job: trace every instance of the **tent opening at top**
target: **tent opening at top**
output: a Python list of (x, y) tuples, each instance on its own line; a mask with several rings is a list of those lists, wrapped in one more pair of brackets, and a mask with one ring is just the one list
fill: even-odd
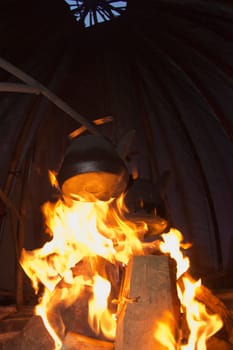
[(127, 7), (127, 1), (125, 0), (120, 1), (112, 0), (64, 0), (69, 6), (71, 11), (75, 17), (77, 21), (83, 25), (84, 27), (88, 27), (93, 26), (99, 23), (109, 21), (116, 17), (117, 17), (124, 13)]

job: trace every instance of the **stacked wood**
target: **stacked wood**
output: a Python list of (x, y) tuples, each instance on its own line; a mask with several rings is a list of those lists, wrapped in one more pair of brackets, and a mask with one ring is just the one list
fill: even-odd
[[(62, 293), (62, 288), (66, 287), (69, 294), (69, 286), (62, 280), (57, 286), (50, 301), (50, 308), (47, 315), (50, 323), (60, 338), (65, 341), (65, 346), (70, 350), (70, 344), (77, 343), (81, 344), (79, 350), (94, 349), (93, 344), (99, 344), (97, 349), (102, 350), (101, 345), (102, 347), (109, 343), (98, 343), (98, 338), (88, 323), (88, 301), (90, 297), (90, 291), (89, 286), (85, 287), (81, 295), (74, 301), (68, 305), (59, 298), (59, 293)], [(23, 350), (27, 349), (40, 350), (54, 350), (54, 342), (48, 333), (40, 316), (33, 316), (22, 331), (18, 334), (4, 342), (3, 350)], [(83, 260), (73, 268), (73, 275), (78, 276), (83, 275), (87, 280), (92, 277), (95, 270), (104, 277), (107, 275), (111, 281), (114, 288), (114, 292), (118, 293), (117, 286), (114, 286), (114, 280), (119, 283), (118, 267), (99, 257), (95, 259), (88, 258)], [(85, 334), (86, 337), (76, 336), (73, 334)], [(116, 309), (116, 304), (112, 307)], [(103, 350), (108, 350), (104, 346)], [(115, 293), (112, 297), (116, 297)], [(84, 345), (86, 341), (88, 345)]]
[[(185, 335), (186, 325), (181, 322), (179, 303), (176, 291), (176, 263), (166, 255), (150, 255), (144, 256), (136, 256), (131, 259), (122, 276), (123, 283), (120, 292), (117, 287), (118, 283), (116, 283), (114, 294), (118, 293), (113, 307), (117, 307), (117, 330), (115, 342), (113, 343), (95, 335), (88, 324), (87, 315), (87, 306), (90, 293), (89, 289), (68, 308), (62, 303), (51, 309), (50, 320), (63, 342), (62, 350), (162, 350), (166, 349), (154, 335), (156, 327), (167, 311), (173, 317), (169, 319), (169, 327), (177, 344), (180, 340), (179, 334)], [(205, 305), (209, 313), (219, 314), (223, 321), (223, 328), (214, 336), (207, 341), (207, 350), (233, 350), (233, 318), (231, 312), (220, 299), (204, 286), (200, 286), (197, 292), (196, 299)], [(0, 345), (0, 350), (22, 350), (26, 349), (41, 350), (50, 350), (54, 349), (54, 343), (44, 326), (40, 316), (33, 316), (21, 332), (15, 333), (13, 337), (6, 338)], [(91, 277), (93, 268), (99, 272), (102, 276), (109, 275), (112, 282), (121, 279), (118, 275), (118, 268), (102, 259), (93, 267), (93, 262), (87, 259), (76, 266), (73, 272), (75, 275), (84, 274)], [(154, 242), (153, 247), (157, 252), (157, 241)]]
[[(13, 337), (10, 337), (0, 344), (0, 350), (23, 350), (27, 349), (36, 350), (54, 350), (54, 343), (52, 339), (45, 328), (41, 318), (38, 316), (34, 316), (28, 323), (22, 332), (14, 332)], [(114, 344), (110, 342), (94, 338), (95, 337), (86, 336), (72, 332), (68, 332), (65, 336), (63, 340), (62, 350), (114, 350)]]

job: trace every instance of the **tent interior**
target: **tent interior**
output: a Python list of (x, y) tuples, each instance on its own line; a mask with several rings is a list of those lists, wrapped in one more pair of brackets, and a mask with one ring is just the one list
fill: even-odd
[[(187, 253), (190, 257), (192, 275), (201, 277), (206, 286), (212, 289), (233, 289), (233, 231), (232, 227), (233, 207), (233, 59), (233, 4), (229, 0), (128, 0), (126, 8), (116, 17), (103, 10), (98, 11), (104, 20), (99, 23), (95, 14), (90, 17), (89, 26), (84, 26), (84, 15), (77, 21), (67, 2), (60, 0), (21, 1), (3, 0), (0, 4), (0, 143), (1, 147), (0, 170), (1, 199), (0, 204), (0, 304), (5, 305), (18, 302), (29, 305), (35, 302), (34, 292), (28, 278), (20, 272), (19, 257), (22, 248), (32, 250), (42, 246), (50, 238), (46, 232), (41, 207), (46, 201), (55, 201), (61, 193), (51, 185), (48, 175), (49, 171), (58, 172), (70, 141), (69, 135), (83, 125), (79, 120), (80, 116), (89, 122), (101, 119), (111, 121), (95, 126), (99, 133), (116, 145), (133, 130), (134, 134), (125, 162), (131, 177), (137, 173), (141, 193), (136, 191), (133, 206), (140, 200), (150, 201), (151, 193), (158, 193), (153, 198), (158, 214), (168, 220), (170, 225), (181, 231), (185, 242), (192, 244)], [(33, 89), (23, 90), (19, 70), (39, 84)], [(37, 92), (41, 85), (47, 89), (48, 95)], [(71, 109), (61, 108), (55, 96)], [(93, 6), (105, 1), (85, 1)], [(92, 133), (88, 129), (84, 134)]]

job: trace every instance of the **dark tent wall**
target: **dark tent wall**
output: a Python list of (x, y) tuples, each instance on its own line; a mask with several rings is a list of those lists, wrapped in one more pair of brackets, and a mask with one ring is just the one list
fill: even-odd
[[(140, 177), (156, 183), (166, 169), (172, 173), (166, 192), (173, 226), (181, 230), (186, 241), (193, 243), (189, 253), (191, 258), (193, 273), (203, 277), (206, 283), (215, 287), (232, 287), (233, 267), (231, 253), (233, 246), (232, 233), (233, 199), (233, 149), (232, 145), (233, 87), (232, 73), (233, 41), (233, 6), (227, 1), (178, 1), (149, 1), (142, 6), (140, 1), (129, 1), (127, 14), (108, 23), (85, 29), (75, 22), (64, 1), (42, 1), (35, 3), (25, 1), (3, 1), (0, 6), (1, 25), (0, 56), (21, 69), (55, 93), (79, 113), (90, 121), (105, 116), (113, 116), (113, 122), (97, 128), (116, 144), (130, 129), (135, 129), (136, 133), (127, 164), (130, 172), (136, 165)], [(0, 140), (2, 155), (0, 162), (0, 177), (1, 189), (25, 220), (18, 220), (14, 209), (3, 201), (1, 207), (0, 264), (0, 296), (15, 295), (17, 288), (17, 254), (22, 246), (31, 249), (40, 246), (48, 238), (45, 233), (40, 208), (45, 201), (56, 198), (58, 194), (51, 188), (48, 178), (48, 169), (58, 171), (65, 150), (69, 142), (68, 133), (79, 127), (79, 123), (41, 95), (0, 92)], [(17, 82), (16, 78), (2, 69), (0, 73), (1, 82)]]

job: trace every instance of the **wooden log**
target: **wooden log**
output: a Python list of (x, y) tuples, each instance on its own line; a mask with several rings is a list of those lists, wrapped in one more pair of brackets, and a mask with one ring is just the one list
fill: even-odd
[(63, 343), (62, 349), (61, 350), (107, 350), (113, 350), (115, 345), (111, 342), (96, 339), (92, 338), (82, 335), (76, 333), (68, 332), (65, 337)]
[[(4, 333), (0, 333), (0, 350), (4, 350), (8, 349), (6, 348), (6, 344), (8, 344), (9, 343), (11, 339), (15, 339), (20, 332), (8, 332)], [(13, 347), (11, 348), (15, 350), (15, 347)]]
[(207, 342), (207, 350), (233, 350), (233, 345), (225, 340), (223, 339), (221, 339), (215, 336), (212, 336)]
[[(233, 315), (231, 311), (217, 295), (205, 286), (202, 285), (196, 289), (195, 294), (195, 299), (200, 303), (205, 304), (206, 309), (209, 314), (218, 314), (222, 320), (223, 324), (222, 328), (215, 334), (215, 338), (220, 339), (233, 346)], [(182, 330), (183, 340), (187, 339), (190, 332), (187, 325), (185, 317), (182, 320), (182, 324), (181, 326)], [(185, 277), (194, 282), (193, 278), (190, 274), (186, 272)], [(182, 290), (183, 288), (181, 278), (178, 282)], [(216, 343), (222, 343), (216, 340), (215, 344)], [(210, 347), (211, 350), (213, 349)]]
[(223, 328), (220, 330), (219, 335), (223, 338), (230, 342), (232, 345), (233, 343), (233, 315), (232, 313), (226, 306), (217, 296), (213, 294), (213, 292), (203, 285), (202, 285), (197, 289), (196, 299), (204, 304), (209, 312), (214, 314), (218, 314), (221, 318), (223, 322)]
[(233, 289), (227, 288), (229, 289), (220, 289), (214, 290), (214, 294), (222, 301), (227, 308), (232, 314), (233, 316)]
[(175, 321), (171, 325), (171, 330), (175, 339), (177, 339), (176, 334), (178, 328), (179, 312), (179, 303), (176, 291), (176, 274), (174, 261), (168, 257), (163, 255), (159, 256), (154, 255), (150, 256), (137, 256), (132, 258), (127, 267), (122, 288), (120, 295), (119, 306), (117, 314), (118, 319), (115, 346), (115, 350), (161, 350), (166, 348), (155, 339), (154, 334), (156, 327), (166, 312), (172, 314)]
[(11, 349), (18, 350), (30, 349), (37, 350), (50, 350), (54, 349), (54, 343), (52, 339), (45, 328), (42, 320), (39, 316), (35, 316), (30, 319), (25, 327), (22, 332), (17, 332), (15, 336), (10, 338), (5, 342), (3, 346), (3, 350), (13, 350)]

